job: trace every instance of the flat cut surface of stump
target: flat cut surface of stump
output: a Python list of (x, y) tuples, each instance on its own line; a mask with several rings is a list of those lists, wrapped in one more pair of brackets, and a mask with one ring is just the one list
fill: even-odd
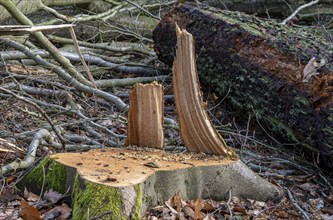
[(57, 161), (71, 167), (75, 167), (78, 173), (82, 174), (84, 178), (90, 181), (116, 187), (121, 187), (141, 183), (151, 175), (159, 171), (167, 171), (190, 168), (196, 166), (208, 166), (225, 165), (235, 163), (235, 161), (225, 159), (221, 156), (210, 155), (191, 153), (175, 154), (163, 152), (165, 151), (146, 149), (148, 150), (136, 150), (124, 149), (120, 150), (116, 149), (108, 149), (106, 150), (93, 150), (86, 153), (62, 153), (52, 156)]

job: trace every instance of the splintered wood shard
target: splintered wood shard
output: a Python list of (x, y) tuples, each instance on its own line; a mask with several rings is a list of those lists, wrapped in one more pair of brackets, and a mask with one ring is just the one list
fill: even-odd
[(195, 54), (194, 41), (192, 35), (185, 30), (181, 30), (176, 25), (177, 42), (176, 57), (173, 64), (173, 85), (176, 108), (179, 120), (180, 132), (183, 142), (189, 151), (209, 153), (236, 157), (235, 153), (229, 149), (221, 136), (216, 131), (211, 122), (205, 109), (206, 103), (203, 102), (199, 84), (197, 69), (195, 61)]
[(136, 145), (144, 147), (150, 147), (162, 149), (164, 146), (163, 119), (163, 103), (164, 99), (163, 94), (163, 87), (159, 84), (155, 82), (149, 84), (137, 84), (130, 90), (129, 97), (128, 129), (128, 136), (126, 141), (126, 145)]

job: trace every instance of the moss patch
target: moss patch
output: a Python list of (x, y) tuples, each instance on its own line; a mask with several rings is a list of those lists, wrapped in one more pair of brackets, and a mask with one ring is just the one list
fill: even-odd
[(39, 193), (43, 186), (44, 190), (52, 189), (60, 193), (65, 193), (66, 191), (65, 187), (66, 181), (66, 166), (62, 164), (56, 162), (54, 158), (47, 157), (42, 160), (40, 164), (29, 173), (22, 181), (19, 185), (20, 188), (25, 186), (30, 190), (34, 192)]
[(122, 210), (121, 193), (116, 189), (111, 187), (105, 186), (99, 184), (86, 181), (82, 179), (77, 175), (75, 179), (73, 191), (73, 205), (72, 203), (73, 211), (73, 220), (89, 219), (103, 213), (111, 211), (113, 212), (109, 215), (104, 216), (99, 219), (116, 219), (114, 220), (123, 219), (128, 219), (123, 215)]
[(130, 219), (137, 220), (135, 219), (139, 220), (141, 215), (142, 203), (143, 199), (142, 184), (138, 184), (134, 186), (134, 188), (136, 192), (137, 196), (136, 200), (132, 213), (132, 218)]

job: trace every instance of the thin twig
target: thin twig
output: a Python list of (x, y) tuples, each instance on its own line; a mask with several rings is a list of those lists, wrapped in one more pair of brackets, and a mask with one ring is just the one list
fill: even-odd
[(283, 20), (280, 24), (284, 25), (290, 20), (297, 15), (297, 13), (303, 9), (313, 5), (319, 2), (319, 0), (315, 0), (313, 1), (312, 1), (306, 4), (299, 6), (290, 16)]
[(91, 220), (97, 220), (104, 216), (111, 215), (112, 214), (112, 210), (105, 212), (101, 214), (90, 219)]
[(233, 214), (231, 209), (230, 204), (232, 198), (232, 194), (230, 189), (229, 192), (229, 198), (226, 205), (227, 205), (229, 212), (229, 216), (230, 214), (229, 219), (230, 220), (234, 219), (233, 218)]
[(66, 140), (65, 142), (65, 140), (60, 133), (59, 129), (56, 128), (52, 121), (42, 108), (41, 108), (35, 103), (25, 98), (14, 93), (9, 90), (6, 89), (2, 87), (0, 87), (0, 90), (11, 95), (20, 100), (33, 106), (48, 122), (58, 138), (62, 144), (64, 150), (65, 147)]
[(89, 79), (92, 83), (95, 88), (96, 88), (96, 84), (91, 72), (80, 50), (76, 35), (73, 27), (72, 26), (68, 28), (72, 39), (73, 40), (74, 48), (75, 48), (82, 63), (84, 68), (85, 69)]
[(307, 220), (310, 220), (310, 218), (307, 214), (297, 203), (293, 197), (291, 192), (288, 188), (287, 190), (288, 196), (291, 201), (296, 208), (300, 211)]
[(153, 18), (159, 20), (160, 22), (161, 18), (159, 17), (154, 15), (147, 10), (142, 7), (139, 5), (129, 0), (125, 0), (126, 2), (136, 7), (144, 12)]
[(39, 165), (39, 164), (44, 158), (47, 154), (45, 151), (42, 156), (38, 157), (31, 166), (23, 171), (18, 177), (15, 181), (14, 184), (15, 182), (14, 186), (15, 185), (20, 182), (21, 182), (22, 179), (32, 171), (30, 170), (32, 170)]

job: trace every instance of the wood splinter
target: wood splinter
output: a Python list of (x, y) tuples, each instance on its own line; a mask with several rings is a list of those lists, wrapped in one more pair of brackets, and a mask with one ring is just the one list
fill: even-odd
[(151, 147), (161, 149), (163, 149), (164, 145), (163, 120), (163, 86), (157, 83), (158, 82), (154, 82), (150, 84), (136, 84), (130, 91), (129, 100), (128, 127), (128, 136), (125, 145), (136, 145), (144, 147)]
[(176, 24), (177, 44), (176, 57), (173, 64), (173, 86), (175, 98), (175, 102), (179, 120), (180, 132), (183, 142), (189, 151), (197, 152), (212, 153), (237, 158), (237, 155), (231, 150), (228, 147), (221, 136), (217, 133), (210, 120), (206, 111), (206, 103), (203, 102), (199, 84), (199, 81), (195, 59), (195, 49), (193, 36), (185, 30), (181, 30)]

